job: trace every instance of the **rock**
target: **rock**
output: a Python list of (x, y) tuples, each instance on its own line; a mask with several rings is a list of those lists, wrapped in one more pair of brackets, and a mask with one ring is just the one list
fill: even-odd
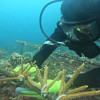
[(11, 63), (13, 67), (19, 65), (21, 62), (21, 58), (22, 56), (18, 53), (13, 53), (12, 55), (11, 53), (10, 59), (9, 57), (10, 63)]

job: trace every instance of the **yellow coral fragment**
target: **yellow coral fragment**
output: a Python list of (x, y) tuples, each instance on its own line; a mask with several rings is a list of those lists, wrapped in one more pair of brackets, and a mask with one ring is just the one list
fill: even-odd
[(11, 73), (12, 72), (18, 77), (14, 77), (1, 79), (0, 80), (1, 81), (14, 80), (24, 80), (25, 77), (30, 75), (36, 72), (33, 72), (27, 73), (33, 66), (35, 63), (34, 61), (32, 64), (27, 64), (23, 69), (23, 59), (21, 57), (21, 66), (18, 72), (17, 72), (11, 68), (9, 69)]
[[(48, 71), (48, 67), (46, 66), (44, 69), (46, 70), (44, 71), (44, 76), (42, 77), (42, 75), (41, 76), (40, 69), (38, 67), (36, 67), (36, 72), (37, 72), (38, 79), (40, 83), (40, 86), (38, 86), (39, 85), (31, 80), (30, 79), (29, 77), (28, 80), (30, 84), (38, 88), (38, 89), (40, 89), (40, 91), (42, 90), (42, 93), (48, 93), (48, 90), (58, 79), (62, 75), (63, 72), (62, 71), (58, 73), (57, 77), (51, 83), (47, 85), (47, 71)], [(43, 88), (45, 86), (45, 88)], [(43, 89), (43, 90), (42, 89)]]

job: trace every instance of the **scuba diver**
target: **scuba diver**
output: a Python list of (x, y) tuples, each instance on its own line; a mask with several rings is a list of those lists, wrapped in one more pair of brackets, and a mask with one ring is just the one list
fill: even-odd
[[(77, 0), (79, 1), (73, 0), (63, 0), (62, 2), (61, 9), (62, 16), (60, 21), (59, 22), (58, 20), (57, 27), (54, 32), (45, 42), (39, 51), (34, 56), (32, 62), (35, 61), (36, 61), (37, 66), (40, 68), (43, 63), (57, 47), (63, 45), (63, 46), (67, 46), (69, 49), (74, 51), (80, 56), (82, 56), (82, 53), (85, 57), (92, 58), (93, 58), (99, 55), (100, 53), (100, 49), (98, 45), (96, 45), (95, 41), (97, 41), (100, 37), (100, 0)], [(100, 68), (96, 68), (84, 73), (79, 75), (74, 82), (73, 85), (76, 87), (83, 85), (87, 85), (91, 88), (92, 87), (100, 87)], [(54, 2), (60, 1), (62, 0), (56, 0)]]

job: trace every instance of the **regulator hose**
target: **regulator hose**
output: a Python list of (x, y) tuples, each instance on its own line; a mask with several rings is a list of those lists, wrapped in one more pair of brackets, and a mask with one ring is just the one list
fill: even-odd
[(54, 43), (58, 45), (65, 45), (65, 43), (63, 42), (56, 41), (48, 36), (44, 31), (42, 25), (42, 16), (44, 11), (47, 7), (48, 6), (51, 4), (54, 4), (52, 3), (63, 1), (61, 0), (54, 0), (50, 2), (45, 5), (42, 10), (40, 14), (39, 21), (40, 28), (42, 32), (43, 35), (48, 39)]

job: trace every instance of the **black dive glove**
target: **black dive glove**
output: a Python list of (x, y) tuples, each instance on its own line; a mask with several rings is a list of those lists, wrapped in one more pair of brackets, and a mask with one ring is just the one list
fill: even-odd
[(98, 46), (94, 43), (93, 43), (86, 45), (88, 44), (84, 45), (77, 45), (73, 43), (69, 43), (66, 45), (70, 48), (69, 49), (74, 51), (80, 56), (82, 56), (83, 53), (84, 55), (85, 56), (89, 58), (93, 58), (99, 55), (100, 54), (100, 50), (99, 46)]

